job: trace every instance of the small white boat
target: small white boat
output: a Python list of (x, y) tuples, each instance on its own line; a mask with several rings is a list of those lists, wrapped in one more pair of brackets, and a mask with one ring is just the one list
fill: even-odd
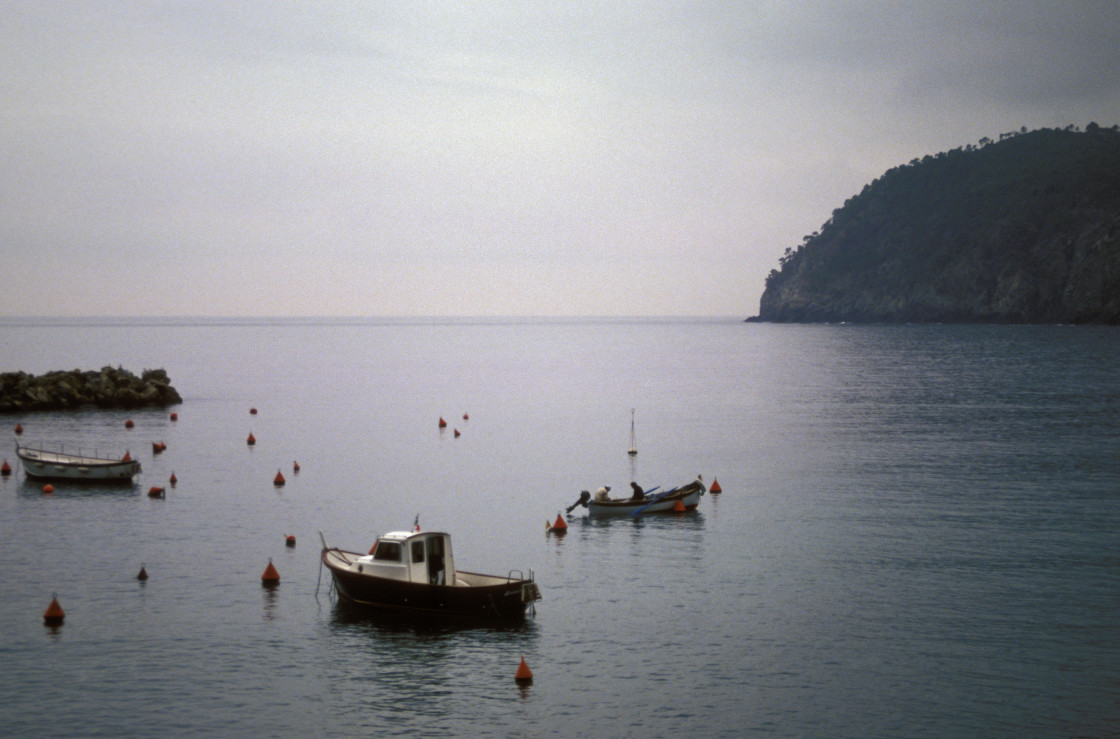
[(120, 457), (106, 457), (96, 451), (86, 451), (79, 449), (68, 451), (63, 446), (54, 449), (41, 445), (37, 447), (20, 446), (17, 442), (16, 453), (28, 477), (39, 479), (96, 482), (130, 482), (141, 470), (140, 460), (132, 459), (127, 451)]
[(580, 499), (566, 510), (570, 513), (577, 506), (586, 507), (593, 516), (629, 515), (634, 516), (649, 513), (661, 513), (679, 511), (691, 511), (697, 508), (706, 488), (700, 475), (697, 479), (683, 486), (662, 492), (656, 492), (656, 488), (637, 497), (613, 498), (608, 497), (609, 487), (601, 488), (594, 497), (587, 491), (582, 491)]
[(332, 574), (335, 590), (348, 601), (374, 609), (443, 617), (501, 621), (518, 620), (542, 596), (531, 572), (527, 578), (515, 569), (505, 576), (480, 574), (455, 569), (450, 535), (442, 532), (388, 532), (378, 538), (369, 555), (328, 547), (323, 539), (322, 561)]

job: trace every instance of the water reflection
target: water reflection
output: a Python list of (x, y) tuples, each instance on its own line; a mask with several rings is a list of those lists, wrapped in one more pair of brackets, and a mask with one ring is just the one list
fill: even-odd
[[(41, 480), (24, 476), (16, 485), (16, 493), (21, 497), (42, 497), (47, 496), (73, 498), (122, 498), (134, 496), (139, 490), (139, 484), (130, 481), (116, 482), (70, 482), (58, 480)], [(54, 491), (46, 494), (43, 487), (49, 483)]]
[(704, 515), (699, 509), (690, 511), (659, 513), (646, 515), (632, 516), (628, 515), (616, 516), (585, 516), (571, 520), (569, 526), (571, 530), (580, 529), (584, 530), (607, 529), (614, 527), (630, 526), (638, 529), (647, 528), (658, 531), (664, 530), (699, 529), (703, 527), (704, 521)]
[(273, 621), (277, 619), (278, 584), (262, 583), (263, 603), (263, 616), (265, 621)]
[(438, 638), (470, 632), (498, 635), (531, 635), (537, 627), (530, 616), (521, 621), (505, 622), (495, 622), (491, 619), (458, 618), (451, 620), (434, 616), (372, 609), (341, 599), (336, 599), (333, 606), (331, 624), (339, 633), (360, 634), (379, 636), (410, 634), (427, 639)]

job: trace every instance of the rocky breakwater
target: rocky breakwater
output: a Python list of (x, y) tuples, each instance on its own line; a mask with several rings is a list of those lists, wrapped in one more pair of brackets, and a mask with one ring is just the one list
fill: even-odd
[(70, 409), (78, 409), (86, 407), (115, 408), (163, 407), (183, 402), (182, 398), (170, 383), (167, 373), (164, 369), (144, 370), (139, 377), (123, 368), (104, 367), (99, 371), (56, 371), (37, 376), (22, 372), (0, 373), (0, 413)]

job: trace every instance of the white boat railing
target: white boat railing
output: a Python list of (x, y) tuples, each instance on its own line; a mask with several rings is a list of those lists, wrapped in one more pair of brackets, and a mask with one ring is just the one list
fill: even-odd
[(106, 461), (121, 461), (126, 452), (112, 453), (101, 450), (97, 448), (85, 447), (57, 442), (36, 442), (24, 443), (16, 442), (17, 451), (32, 452), (48, 455), (58, 455), (77, 458)]

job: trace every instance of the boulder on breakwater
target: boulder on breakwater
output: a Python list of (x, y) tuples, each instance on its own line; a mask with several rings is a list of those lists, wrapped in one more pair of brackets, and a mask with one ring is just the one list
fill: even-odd
[(139, 377), (124, 369), (105, 366), (99, 371), (55, 371), (37, 376), (22, 372), (0, 373), (0, 413), (10, 413), (67, 409), (80, 409), (84, 407), (117, 408), (161, 407), (181, 403), (183, 399), (170, 383), (167, 373), (164, 369), (144, 370)]

